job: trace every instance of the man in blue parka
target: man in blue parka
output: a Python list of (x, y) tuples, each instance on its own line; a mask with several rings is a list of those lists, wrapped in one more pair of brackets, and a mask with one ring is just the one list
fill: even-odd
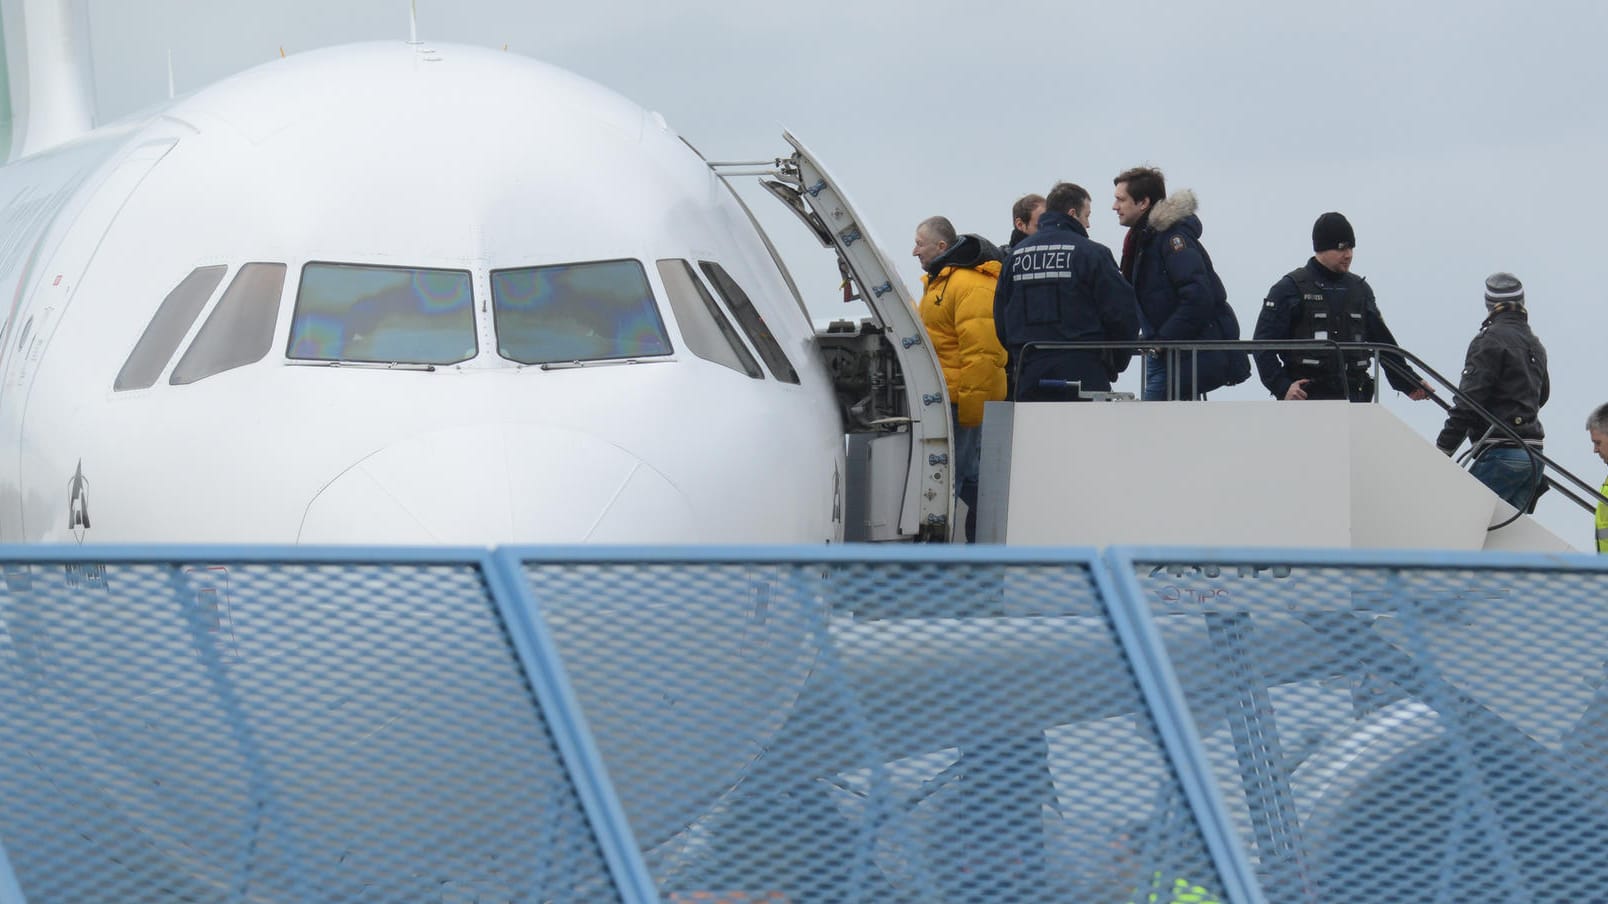
[(1080, 349), (1026, 348), (1027, 343), (1111, 340), (1130, 343), (1137, 339), (1138, 326), (1133, 289), (1119, 272), (1109, 249), (1087, 237), (1090, 195), (1078, 185), (1062, 182), (1050, 190), (1036, 232), (1013, 247), (999, 279), (994, 300), (994, 323), (1007, 354), (1008, 398), (1021, 402), (1076, 399), (1075, 390), (1106, 391), (1132, 358), (1132, 352)]
[[(1122, 226), (1130, 227), (1123, 246), (1121, 271), (1135, 288), (1144, 337), (1153, 339), (1180, 340), (1236, 338), (1223, 336), (1217, 325), (1228, 295), (1200, 241), (1203, 228), (1196, 211), (1196, 196), (1186, 188), (1168, 197), (1162, 171), (1151, 167), (1134, 167), (1114, 177), (1114, 209)], [(1152, 353), (1147, 361), (1143, 399), (1148, 401), (1169, 399), (1167, 357)], [(1182, 356), (1178, 398), (1187, 399), (1196, 397), (1187, 356)]]

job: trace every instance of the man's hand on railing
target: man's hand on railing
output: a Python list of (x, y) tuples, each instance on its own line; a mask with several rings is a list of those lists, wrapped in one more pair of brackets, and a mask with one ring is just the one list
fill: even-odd
[(1420, 386), (1408, 393), (1408, 397), (1414, 401), (1420, 401), (1425, 399), (1434, 394), (1434, 390), (1430, 383), (1426, 380), (1420, 380)]

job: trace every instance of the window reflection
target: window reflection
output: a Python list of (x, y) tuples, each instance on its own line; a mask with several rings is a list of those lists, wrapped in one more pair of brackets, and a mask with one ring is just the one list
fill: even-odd
[(288, 356), (295, 359), (384, 363), (449, 364), (473, 358), (477, 350), (470, 275), (467, 271), (328, 263), (315, 263), (304, 266), (289, 341)]
[(152, 386), (220, 282), (226, 269), (223, 265), (196, 268), (167, 295), (126, 360), (114, 383), (114, 391), (144, 389)]
[(507, 358), (527, 364), (647, 357), (668, 355), (673, 351), (641, 264), (633, 259), (493, 271), (490, 277), (499, 354)]
[(677, 259), (658, 260), (657, 266), (686, 347), (696, 355), (757, 379), (763, 379), (759, 365), (743, 344), (710, 293), (698, 279), (688, 261)]
[(273, 345), (273, 334), (280, 309), (287, 265), (282, 263), (254, 262), (242, 266), (170, 374), (169, 384), (186, 385), (225, 371), (255, 363), (267, 355)]
[(795, 384), (800, 382), (799, 377), (764, 319), (747, 294), (720, 264), (702, 260), (699, 265), (724, 300), (775, 378), (780, 381)]

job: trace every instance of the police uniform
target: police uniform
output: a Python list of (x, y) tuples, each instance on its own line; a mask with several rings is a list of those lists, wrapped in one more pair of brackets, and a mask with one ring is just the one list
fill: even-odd
[[(1330, 271), (1315, 255), (1330, 251), (1346, 252), (1357, 245), (1351, 223), (1339, 212), (1327, 212), (1318, 217), (1312, 229), (1313, 258), (1275, 283), (1267, 295), (1254, 332), (1255, 341), (1311, 341), (1362, 342), (1396, 345), (1395, 339), (1381, 317), (1371, 287), (1355, 273)], [(1375, 387), (1371, 374), (1373, 355), (1367, 352), (1309, 351), (1269, 351), (1254, 354), (1259, 377), (1276, 399), (1284, 400), (1292, 383), (1307, 379), (1303, 389), (1307, 399), (1346, 399), (1357, 402), (1373, 400)], [(1397, 355), (1385, 353), (1378, 356), (1391, 385), (1405, 394), (1421, 390), (1423, 380)]]
[[(1359, 275), (1329, 271), (1314, 257), (1303, 267), (1286, 274), (1270, 290), (1256, 324), (1254, 340), (1366, 342), (1396, 345), (1396, 340), (1380, 314), (1371, 287)], [(1259, 377), (1275, 398), (1283, 399), (1291, 384), (1303, 378), (1311, 381), (1303, 387), (1309, 399), (1345, 399), (1368, 402), (1374, 395), (1371, 354), (1356, 351), (1341, 357), (1337, 352), (1299, 352), (1259, 351), (1255, 356)], [(1384, 368), (1391, 385), (1405, 394), (1421, 388), (1421, 380), (1399, 356), (1383, 355), (1383, 360), (1398, 366)]]
[(1133, 352), (1026, 348), (1028, 343), (1103, 340), (1135, 342), (1138, 335), (1137, 307), (1133, 289), (1122, 276), (1108, 248), (1090, 239), (1083, 225), (1064, 212), (1045, 211), (1040, 217), (1038, 231), (1012, 248), (998, 282), (994, 302), (994, 322), (1008, 358), (1007, 375), (1013, 382), (1020, 373), (1020, 385), (1010, 384), (1010, 398), (1021, 401), (1074, 399), (1073, 383), (1087, 391), (1110, 391), (1112, 381), (1128, 365)]

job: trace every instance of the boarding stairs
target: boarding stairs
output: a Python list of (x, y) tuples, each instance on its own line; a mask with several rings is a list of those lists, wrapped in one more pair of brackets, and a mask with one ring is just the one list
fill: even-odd
[[(1491, 492), (1454, 463), (1382, 406), (1317, 401), (1298, 406), (1269, 402), (1173, 402), (1140, 406), (989, 403), (985, 424), (978, 539), (983, 542), (1041, 545), (1136, 543), (1221, 544), (1321, 548), (1396, 548), (1564, 551), (1571, 545)], [(816, 338), (837, 387), (848, 448), (844, 539), (852, 541), (955, 540), (951, 409), (942, 373), (908, 293), (844, 192), (799, 140), (784, 132), (792, 152), (769, 161), (710, 164), (724, 178), (754, 176), (838, 256), (846, 300), (863, 300), (872, 314), (862, 322), (836, 321)], [(1145, 350), (1168, 356), (1174, 376), (1195, 367), (1202, 351), (1310, 350), (1340, 363), (1357, 354), (1371, 356), (1375, 385), (1383, 385), (1380, 369), (1407, 360), (1438, 387), (1431, 399), (1444, 408), (1461, 395), (1457, 385), (1409, 351), (1376, 343), (1146, 340), (1140, 343), (1037, 343), (1039, 349), (1071, 348)], [(1591, 512), (1604, 496), (1534, 447), (1524, 446), (1532, 456), (1542, 485)], [(1067, 386), (1068, 395), (1105, 402), (1130, 401), (1129, 393), (1089, 393)], [(1519, 438), (1475, 402), (1493, 438)]]
[[(1316, 400), (1294, 404), (1271, 401), (1175, 401), (1140, 404), (990, 403), (985, 418), (978, 540), (1018, 545), (1241, 544), (1267, 547), (1569, 551), (1571, 544), (1502, 500), (1381, 405)], [(1456, 385), (1409, 351), (1373, 343), (1154, 342), (1189, 368), (1196, 352), (1228, 347), (1244, 351), (1295, 348), (1372, 355), (1375, 369), (1393, 364), (1385, 355), (1404, 358), (1437, 388), (1431, 398), (1445, 409), (1462, 394)], [(1527, 446), (1545, 486), (1590, 512), (1602, 498), (1595, 489), (1534, 447)], [(1493, 435), (1524, 445), (1510, 428), (1471, 401)], [(1046, 347), (1105, 349), (1120, 343), (1064, 343)]]

